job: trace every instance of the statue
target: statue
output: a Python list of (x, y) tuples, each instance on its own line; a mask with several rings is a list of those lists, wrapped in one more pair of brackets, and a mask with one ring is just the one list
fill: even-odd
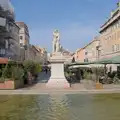
[(61, 47), (60, 42), (60, 35), (58, 30), (55, 30), (53, 33), (53, 53), (56, 52), (60, 52), (60, 45)]

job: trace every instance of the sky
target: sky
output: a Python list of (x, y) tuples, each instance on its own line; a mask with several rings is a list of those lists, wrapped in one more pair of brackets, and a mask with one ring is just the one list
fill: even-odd
[(15, 10), (16, 17), (16, 21), (23, 21), (28, 25), (30, 33), (30, 43), (35, 45), (39, 45), (42, 47), (47, 48), (48, 52), (52, 50), (52, 36), (54, 29), (58, 29), (60, 32), (60, 37), (62, 46), (70, 51), (74, 51), (79, 48), (83, 47), (92, 40), (93, 40), (93, 38), (99, 34), (99, 30), (101, 25), (110, 17), (110, 12), (114, 9), (116, 8), (116, 4), (119, 0), (11, 0)]

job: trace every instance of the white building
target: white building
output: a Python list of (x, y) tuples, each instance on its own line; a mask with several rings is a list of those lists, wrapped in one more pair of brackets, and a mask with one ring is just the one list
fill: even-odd
[(28, 60), (29, 58), (29, 41), (30, 39), (29, 30), (27, 26), (24, 22), (16, 22), (16, 23), (19, 27), (20, 28), (19, 35), (19, 42), (21, 49), (21, 60)]

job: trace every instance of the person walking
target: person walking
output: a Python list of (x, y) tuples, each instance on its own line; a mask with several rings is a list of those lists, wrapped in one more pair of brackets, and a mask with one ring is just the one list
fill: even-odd
[(48, 72), (48, 69), (46, 67), (45, 71), (47, 75)]

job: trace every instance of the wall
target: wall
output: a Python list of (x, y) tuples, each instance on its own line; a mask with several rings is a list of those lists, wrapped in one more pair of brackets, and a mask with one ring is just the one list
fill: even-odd
[(84, 48), (85, 52), (84, 50), (85, 54), (85, 60), (83, 61), (88, 62), (92, 62), (97, 60), (98, 59), (99, 59), (97, 47), (99, 47), (99, 38), (98, 38), (94, 40), (89, 44), (85, 47)]
[(84, 62), (85, 56), (85, 51), (84, 53), (85, 50), (83, 48), (75, 52), (77, 53), (76, 58), (77, 56), (76, 61), (83, 62)]
[(102, 47), (101, 48), (101, 58), (112, 57), (114, 54), (114, 56), (119, 55), (120, 55), (120, 19), (117, 21), (109, 27), (104, 31), (101, 33), (100, 39), (100, 43)]

